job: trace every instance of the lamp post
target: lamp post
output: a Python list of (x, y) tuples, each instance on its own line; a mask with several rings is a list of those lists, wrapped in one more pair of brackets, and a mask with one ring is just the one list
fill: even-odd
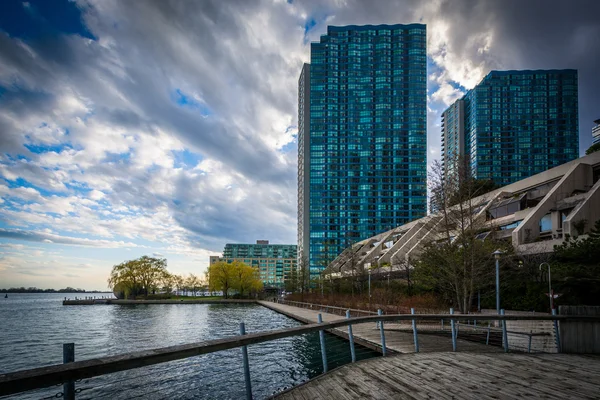
[(368, 289), (369, 299), (369, 303), (371, 303), (371, 269), (369, 269), (368, 272)]
[(553, 303), (553, 298), (554, 296), (551, 284), (551, 268), (549, 263), (545, 262), (544, 262), (540, 264), (539, 269), (541, 272), (542, 270), (544, 265), (546, 265), (548, 270), (548, 276), (549, 292), (548, 292), (550, 300), (550, 312), (552, 313), (553, 308), (554, 310)]
[(498, 249), (493, 253), (492, 253), (495, 259), (496, 273), (496, 303), (497, 313), (499, 316), (500, 312), (500, 290), (499, 269), (499, 262), (500, 258), (503, 253), (503, 252)]

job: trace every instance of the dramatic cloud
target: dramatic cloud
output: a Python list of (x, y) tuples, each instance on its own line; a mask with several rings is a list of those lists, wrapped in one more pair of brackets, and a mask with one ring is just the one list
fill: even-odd
[(439, 157), (440, 113), (492, 69), (574, 68), (579, 69), (581, 152), (589, 146), (592, 120), (597, 118), (600, 81), (596, 68), (600, 63), (598, 14), (600, 5), (597, 1), (564, 2), (543, 0), (465, 1), (309, 1), (257, 0), (184, 2), (163, 0), (149, 1), (81, 0), (50, 5), (43, 1), (1, 3), (0, 11), (0, 239), (0, 253), (0, 286), (27, 285), (102, 287), (112, 264), (144, 254), (165, 256), (174, 272), (203, 273), (210, 255), (221, 251), (226, 242), (249, 242), (265, 238), (277, 243), (296, 243), (297, 80), (303, 62), (309, 61), (309, 44), (325, 32), (328, 25), (426, 22), (428, 31), (428, 136), (430, 161)]

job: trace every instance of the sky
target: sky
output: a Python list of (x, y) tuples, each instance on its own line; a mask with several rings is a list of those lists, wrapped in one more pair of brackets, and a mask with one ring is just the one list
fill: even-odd
[(297, 217), (297, 83), (302, 64), (310, 59), (310, 43), (326, 33), (326, 25), (427, 23), (428, 81), (428, 164), (440, 158), (440, 117), (445, 108), (494, 69), (533, 69), (574, 68), (579, 70), (580, 154), (591, 145), (591, 127), (600, 114), (600, 0), (507, 0), (499, 1), (433, 0), (395, 1), (329, 0), (210, 0), (196, 1), (138, 0), (0, 1), (0, 288), (19, 287), (107, 289), (106, 280), (114, 264), (145, 255), (167, 258), (169, 272), (203, 275), (210, 255), (219, 255), (226, 243), (253, 243), (260, 238), (276, 243), (296, 243)]

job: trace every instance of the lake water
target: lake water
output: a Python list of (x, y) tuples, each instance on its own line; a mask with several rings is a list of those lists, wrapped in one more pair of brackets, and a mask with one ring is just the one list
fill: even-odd
[[(239, 334), (239, 322), (245, 322), (247, 334), (302, 325), (296, 321), (256, 304), (191, 304), (62, 306), (64, 296), (72, 298), (83, 294), (10, 294), (8, 299), (0, 298), (0, 374), (8, 372), (62, 363), (62, 343), (75, 343), (75, 360), (80, 360), (221, 338)], [(239, 348), (88, 379), (76, 383), (78, 399), (88, 398), (131, 399), (135, 398), (154, 399), (172, 398), (183, 399), (239, 399), (245, 396), (241, 350)], [(254, 398), (260, 399), (322, 373), (322, 365), (318, 332), (250, 346), (248, 347)], [(348, 342), (327, 334), (328, 369), (350, 362)], [(28, 392), (15, 398), (29, 399), (49, 397), (61, 392), (62, 386)], [(357, 358), (361, 359), (377, 356), (373, 351), (357, 346)]]

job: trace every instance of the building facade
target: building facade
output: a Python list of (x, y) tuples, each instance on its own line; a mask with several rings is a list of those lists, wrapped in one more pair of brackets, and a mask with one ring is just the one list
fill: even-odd
[[(472, 221), (482, 228), (477, 238), (484, 240), (492, 234), (495, 239), (510, 241), (518, 255), (552, 253), (555, 245), (561, 245), (567, 236), (574, 237), (587, 234), (600, 218), (600, 152), (596, 152), (495, 190), (470, 200), (474, 214)], [(386, 273), (399, 270), (407, 265), (413, 265), (427, 244), (445, 239), (447, 234), (443, 226), (443, 214), (433, 214), (364, 240), (344, 250), (331, 265), (336, 274), (348, 275), (352, 269), (371, 268), (373, 273)], [(461, 232), (451, 232), (452, 237), (457, 237)]]
[(297, 246), (289, 244), (270, 244), (268, 240), (257, 240), (255, 244), (233, 244), (229, 243), (225, 245), (223, 257), (210, 256), (210, 265), (220, 261), (231, 263), (235, 261), (239, 261), (258, 269), (262, 281), (265, 286), (283, 288), (286, 277), (296, 268), (297, 256)]
[(348, 244), (426, 215), (426, 27), (422, 24), (329, 27), (326, 35), (322, 35), (319, 42), (311, 43), (311, 63), (304, 65), (299, 81), (298, 241), (301, 255), (310, 265), (311, 276), (315, 276)]
[(492, 180), (499, 185), (507, 185), (578, 158), (579, 152), (578, 99), (578, 78), (576, 70), (525, 70), (521, 71), (492, 71), (474, 88), (468, 91), (464, 97), (449, 107), (442, 115), (442, 140), (444, 167), (448, 174), (452, 171), (458, 156), (468, 163), (474, 178)]
[(600, 119), (598, 119), (594, 121), (595, 125), (592, 129), (593, 143), (594, 144), (600, 143)]

